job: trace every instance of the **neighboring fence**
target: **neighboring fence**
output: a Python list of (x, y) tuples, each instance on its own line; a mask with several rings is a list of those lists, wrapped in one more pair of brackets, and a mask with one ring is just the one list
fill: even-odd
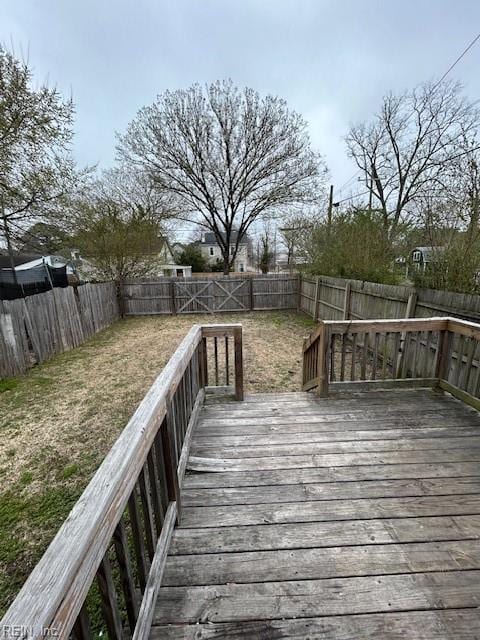
[(480, 322), (480, 295), (464, 294), (440, 290), (424, 289), (416, 289), (406, 286), (397, 286), (320, 276), (316, 278), (302, 278), (300, 286), (300, 309), (316, 319), (331, 320), (356, 320), (380, 318), (401, 318), (443, 316), (453, 316), (473, 322)]
[(103, 284), (87, 284), (76, 288), (55, 288), (48, 292), (21, 299), (0, 301), (0, 377), (14, 376), (23, 373), (35, 364), (43, 362), (55, 354), (77, 347), (94, 334), (108, 326), (120, 316), (113, 282)]
[(298, 309), (299, 276), (282, 274), (265, 276), (221, 276), (214, 278), (193, 278), (189, 279), (177, 278), (148, 281), (131, 280), (123, 286), (123, 295), (126, 315), (208, 313), (284, 309)]

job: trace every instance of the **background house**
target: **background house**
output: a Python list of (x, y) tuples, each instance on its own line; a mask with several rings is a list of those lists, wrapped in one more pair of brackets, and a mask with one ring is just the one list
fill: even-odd
[(430, 263), (438, 256), (438, 254), (444, 251), (444, 247), (438, 246), (422, 246), (420, 247), (415, 247), (412, 252), (412, 262), (414, 266), (417, 270), (425, 271)]
[(164, 237), (162, 247), (159, 254), (159, 258), (160, 264), (155, 269), (159, 277), (191, 277), (192, 273), (192, 267), (189, 265), (180, 265), (176, 263), (175, 256), (175, 250), (170, 244), (167, 238)]
[[(238, 250), (232, 268), (234, 272), (254, 272), (255, 268), (253, 261), (251, 241), (245, 233), (240, 239), (238, 245)], [(222, 251), (220, 246), (213, 232), (204, 232), (201, 239), (194, 244), (199, 247), (209, 266), (213, 266), (219, 261), (223, 262)], [(238, 231), (232, 231), (229, 248), (231, 257), (233, 255), (236, 247), (238, 235)], [(221, 237), (226, 237), (223, 233)]]

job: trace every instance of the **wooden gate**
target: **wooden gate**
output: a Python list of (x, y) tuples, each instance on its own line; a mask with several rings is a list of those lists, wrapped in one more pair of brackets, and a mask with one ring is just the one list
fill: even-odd
[(251, 309), (251, 284), (250, 279), (225, 277), (216, 279), (179, 281), (173, 282), (175, 306), (176, 313), (181, 314), (205, 312), (210, 313), (221, 311), (247, 311)]

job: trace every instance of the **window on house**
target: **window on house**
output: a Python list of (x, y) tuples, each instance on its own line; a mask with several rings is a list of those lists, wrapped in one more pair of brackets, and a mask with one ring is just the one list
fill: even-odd
[(214, 247), (210, 247), (210, 256), (213, 256), (214, 254)]
[(230, 255), (232, 256), (234, 253), (234, 246), (231, 245), (230, 248)]
[(244, 272), (245, 271), (244, 264), (242, 263), (240, 263), (240, 267), (239, 270), (240, 272)]

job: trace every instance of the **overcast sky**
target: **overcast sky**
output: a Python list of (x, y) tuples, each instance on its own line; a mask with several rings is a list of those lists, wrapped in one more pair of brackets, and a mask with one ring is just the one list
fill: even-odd
[[(383, 94), (390, 90), (401, 91), (425, 80), (439, 77), (480, 30), (480, 0), (209, 0), (0, 0), (0, 41), (28, 54), (38, 82), (47, 79), (64, 93), (73, 95), (76, 106), (76, 128), (75, 155), (81, 164), (98, 163), (102, 169), (112, 165), (115, 155), (115, 131), (123, 131), (140, 107), (151, 102), (163, 91), (230, 77), (238, 84), (281, 96), (308, 120), (313, 146), (325, 156), (336, 191), (336, 199), (351, 194), (350, 188), (338, 191), (356, 169), (346, 155), (343, 139), (349, 123), (368, 119), (377, 108)], [(476, 45), (451, 74), (464, 82), (466, 93), (475, 100), (480, 97), (480, 43)]]

